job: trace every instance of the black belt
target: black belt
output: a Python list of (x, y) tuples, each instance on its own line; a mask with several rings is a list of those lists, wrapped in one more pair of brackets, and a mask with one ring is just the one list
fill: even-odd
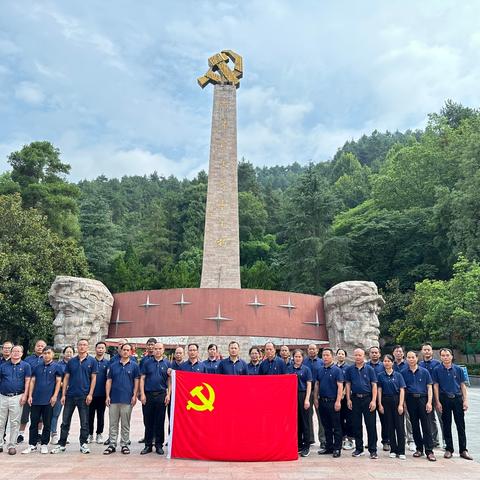
[(463, 398), (463, 395), (461, 394), (454, 394), (442, 393), (439, 395), (446, 397), (450, 399), (461, 398)]
[(354, 393), (353, 396), (357, 398), (365, 398), (370, 397), (373, 395), (370, 393)]
[(414, 393), (408, 393), (408, 396), (415, 398), (420, 398), (427, 397), (427, 395), (426, 394)]
[(13, 397), (18, 395), (22, 395), (24, 392), (13, 392), (9, 393), (1, 394), (1, 395), (9, 397)]
[(163, 391), (147, 391), (144, 393), (152, 395), (157, 396), (161, 394), (166, 393), (166, 390), (161, 390)]
[(329, 401), (335, 401), (336, 399), (337, 398), (327, 397), (319, 397), (319, 400), (326, 402)]

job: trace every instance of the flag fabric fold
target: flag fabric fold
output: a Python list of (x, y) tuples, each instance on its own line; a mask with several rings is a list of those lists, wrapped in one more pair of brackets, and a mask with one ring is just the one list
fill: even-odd
[(281, 461), (297, 459), (297, 375), (244, 376), (192, 373), (180, 371), (172, 371), (172, 397), (170, 424), (169, 458), (182, 458), (224, 461)]

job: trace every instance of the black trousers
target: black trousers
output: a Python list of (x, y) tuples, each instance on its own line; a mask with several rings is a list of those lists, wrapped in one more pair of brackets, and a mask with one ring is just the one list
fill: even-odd
[(354, 437), (352, 425), (351, 416), (352, 411), (347, 407), (347, 400), (345, 396), (341, 402), (341, 407), (340, 416), (342, 431), (342, 436), (352, 438)]
[(342, 435), (340, 411), (336, 412), (334, 407), (335, 399), (325, 399), (319, 398), (319, 410), (325, 433), (325, 447), (327, 451), (341, 450), (342, 446)]
[(382, 398), (382, 402), (384, 409), (384, 413), (382, 416), (384, 420), (386, 432), (390, 442), (390, 452), (399, 455), (405, 455), (405, 427), (404, 414), (400, 415), (398, 412), (399, 399), (399, 395), (384, 395)]
[(104, 429), (104, 418), (106, 406), (106, 397), (102, 396), (94, 396), (90, 405), (89, 406), (89, 435), (93, 435), (94, 431), (94, 426), (95, 414), (97, 417), (97, 425), (96, 434), (102, 434)]
[(467, 450), (464, 413), (463, 406), (463, 399), (460, 395), (450, 399), (447, 395), (442, 394), (440, 396), (440, 401), (442, 405), (442, 412), (443, 432), (446, 445), (446, 451), (454, 452), (452, 430), (452, 413), (458, 433), (459, 449), (460, 453)]
[(29, 443), (29, 445), (36, 445), (39, 439), (38, 428), (40, 421), (43, 421), (43, 425), (41, 437), (41, 445), (48, 445), (50, 438), (50, 431), (51, 423), (53, 412), (53, 407), (49, 404), (45, 405), (32, 405), (30, 411)]
[(368, 451), (372, 453), (377, 451), (377, 446), (376, 417), (375, 411), (369, 411), (369, 405), (372, 399), (371, 395), (360, 398), (352, 394), (352, 422), (355, 440), (355, 449), (363, 452), (364, 448), (362, 424), (362, 416), (366, 426), (368, 442)]
[(390, 444), (385, 420), (384, 415), (385, 414), (381, 414), (377, 409), (376, 412), (378, 415), (380, 421), (381, 427), (381, 440), (382, 444)]
[(86, 396), (75, 397), (67, 396), (64, 407), (61, 428), (61, 432), (59, 441), (59, 445), (65, 447), (66, 445), (71, 424), (71, 420), (76, 407), (78, 410), (80, 421), (80, 433), (79, 440), (81, 446), (88, 441), (88, 423), (89, 407), (86, 403)]
[(425, 449), (425, 453), (428, 454), (433, 452), (433, 443), (429, 418), (426, 410), (427, 396), (415, 397), (411, 394), (407, 394), (406, 401), (408, 411), (412, 427), (412, 431), (417, 451), (423, 452)]
[(146, 392), (146, 402), (144, 410), (145, 432), (145, 447), (153, 447), (153, 440), (155, 440), (155, 447), (162, 447), (164, 442), (164, 430), (166, 410), (165, 401), (166, 392)]
[(311, 448), (310, 447), (310, 420), (309, 422), (310, 415), (309, 411), (313, 409), (313, 407), (311, 404), (309, 409), (304, 409), (304, 404), (306, 395), (306, 391), (298, 391), (297, 396), (297, 429), (298, 449), (299, 451)]

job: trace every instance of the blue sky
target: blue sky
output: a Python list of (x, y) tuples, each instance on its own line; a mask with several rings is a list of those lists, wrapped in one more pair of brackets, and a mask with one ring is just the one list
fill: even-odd
[(63, 161), (72, 164), (71, 180), (151, 173), (191, 177), (208, 166), (212, 87), (201, 90), (195, 79), (207, 70), (207, 57), (223, 49), (231, 49), (244, 56), (244, 75), (238, 94), (238, 154), (258, 166), (328, 160), (345, 141), (375, 130), (423, 128), (428, 113), (440, 110), (447, 97), (472, 107), (480, 106), (480, 29), (480, 1), (319, 1), (189, 1), (61, 0), (53, 1), (3, 0), (0, 6), (0, 172), (8, 170), (7, 154), (34, 140), (49, 140), (61, 150)]

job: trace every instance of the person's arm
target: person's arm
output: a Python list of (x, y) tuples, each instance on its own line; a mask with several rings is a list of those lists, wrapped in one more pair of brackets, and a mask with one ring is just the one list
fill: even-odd
[(86, 398), (86, 404), (89, 405), (91, 404), (93, 397), (93, 393), (95, 388), (96, 382), (97, 373), (92, 371), (90, 385), (90, 389), (88, 394)]
[(63, 381), (63, 387), (62, 391), (61, 404), (64, 405), (65, 403), (66, 395), (68, 387), (70, 374), (69, 373), (65, 373)]
[(371, 384), (372, 390), (372, 399), (370, 403), (369, 408), (370, 411), (374, 411), (376, 409), (377, 393), (377, 384), (376, 382), (372, 382)]
[(442, 413), (443, 408), (441, 402), (440, 403), (439, 390), (439, 385), (438, 383), (434, 383), (433, 388), (434, 397), (435, 401), (435, 405), (438, 412)]
[(397, 411), (398, 411), (399, 415), (402, 415), (404, 412), (405, 393), (405, 389), (404, 387), (400, 387), (399, 399), (399, 403)]
[[(307, 410), (310, 408), (310, 396), (312, 388), (312, 382), (307, 380), (306, 385), (306, 393), (304, 403), (304, 409)], [(317, 407), (318, 405), (318, 395), (313, 397), (317, 399)]]
[(350, 410), (352, 410), (351, 391), (351, 383), (347, 381), (346, 383), (345, 390), (347, 401), (347, 405)]
[(145, 386), (145, 374), (142, 374), (140, 378), (140, 399), (142, 404), (145, 405), (146, 401), (146, 397), (144, 388)]
[[(313, 402), (316, 408), (318, 409), (319, 405), (319, 382), (317, 379), (314, 383), (313, 398)], [(310, 387), (310, 391), (308, 395), (309, 398), (311, 391), (311, 386)], [(311, 381), (310, 384), (311, 385)]]
[(343, 382), (341, 381), (337, 381), (337, 395), (336, 400), (334, 406), (335, 411), (339, 412), (341, 409), (341, 403), (343, 392)]
[(27, 401), (30, 406), (32, 405), (33, 398), (33, 394), (35, 383), (35, 378), (33, 375), (30, 380), (28, 392), (28, 396)]
[(29, 393), (30, 384), (31, 378), (30, 376), (26, 376), (24, 382), (24, 392), (22, 396), (20, 398), (20, 405), (24, 406), (27, 401), (27, 397)]
[(463, 400), (463, 410), (465, 411), (469, 410), (468, 409), (467, 390), (465, 382), (462, 382), (461, 385), (461, 389)]
[(108, 407), (111, 405), (110, 393), (111, 393), (112, 380), (111, 378), (107, 378), (105, 387), (106, 395), (106, 400), (105, 402)]
[(382, 387), (378, 385), (377, 386), (377, 398), (378, 410), (382, 415), (384, 412), (384, 408), (382, 404)]
[(53, 394), (50, 400), (50, 404), (52, 407), (55, 406), (55, 405), (57, 401), (58, 395), (61, 385), (61, 380), (62, 380), (60, 376), (56, 376), (56, 380), (55, 387)]
[(132, 398), (131, 403), (132, 407), (135, 406), (137, 400), (137, 396), (139, 387), (139, 377), (136, 377), (134, 381), (134, 389)]
[(168, 376), (167, 383), (167, 390), (165, 398), (165, 405), (167, 405), (170, 403), (171, 395), (171, 376)]
[(430, 413), (432, 410), (432, 395), (433, 397), (432, 390), (432, 385), (431, 383), (427, 385), (427, 398), (426, 409), (427, 413)]

